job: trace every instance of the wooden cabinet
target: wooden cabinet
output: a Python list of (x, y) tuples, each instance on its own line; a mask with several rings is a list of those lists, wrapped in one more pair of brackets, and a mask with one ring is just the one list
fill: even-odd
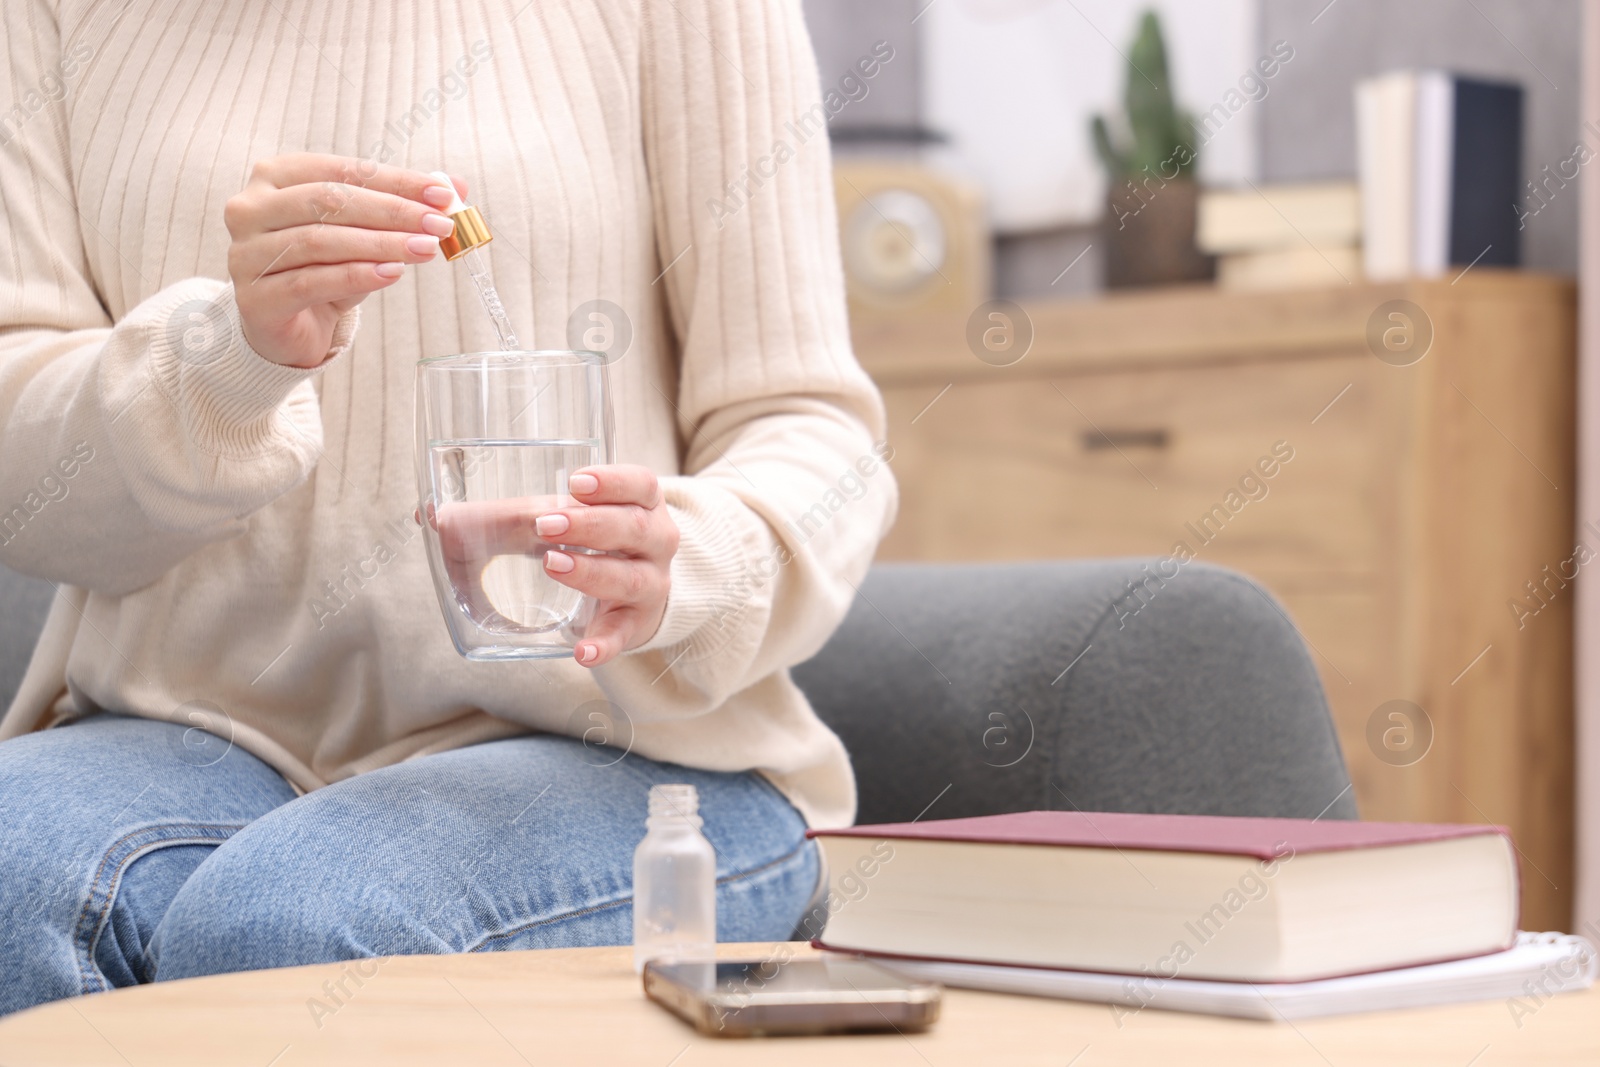
[[(1171, 555), (1181, 543), (1198, 559), (1232, 567), (1258, 578), (1282, 601), (1311, 647), (1328, 692), (1364, 818), (1508, 824), (1522, 857), (1525, 928), (1565, 928), (1570, 921), (1573, 835), (1571, 577), (1591, 560), (1600, 565), (1600, 531), (1573, 531), (1575, 290), (1568, 280), (1476, 269), (1459, 279), (1250, 295), (1187, 287), (1087, 302), (1026, 305), (1034, 339), (1024, 359), (994, 367), (970, 351), (966, 319), (856, 319), (853, 329), (859, 358), (884, 390), (903, 506), (880, 559), (959, 560)], [(1432, 330), (1424, 356), (1384, 349), (1385, 330)]]

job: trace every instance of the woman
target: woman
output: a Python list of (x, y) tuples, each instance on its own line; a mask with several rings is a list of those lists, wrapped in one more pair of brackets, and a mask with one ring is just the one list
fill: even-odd
[[(0, 546), (0, 563), (60, 584), (45, 633), (0, 733), (0, 1011), (135, 982), (374, 955), (628, 942), (631, 864), (652, 783), (692, 782), (718, 859), (719, 934), (724, 940), (786, 937), (818, 884), (806, 827), (848, 824), (855, 795), (846, 753), (788, 677), (840, 620), (896, 505), (888, 472), (825, 524), (793, 528), (884, 436), (882, 403), (849, 351), (825, 138), (775, 151), (788, 123), (818, 105), (818, 78), (797, 5), (779, 0), (547, 0), (317, 4), (23, 0), (4, 5), (0, 82), (25, 94), (0, 126), (0, 185), (8, 253), (0, 256), (0, 501), (27, 501)], [(592, 329), (609, 345), (619, 461), (572, 478), (579, 505), (536, 516), (539, 533), (609, 555), (547, 554), (550, 576), (603, 602), (570, 662), (467, 663), (455, 654), (438, 615), (413, 517), (411, 370), (418, 358), (497, 347), (467, 278), (437, 254), (449, 192), (426, 172), (443, 169), (492, 222), (495, 281), (526, 347), (577, 348)], [(575, 740), (598, 721), (616, 727), (605, 750)]]

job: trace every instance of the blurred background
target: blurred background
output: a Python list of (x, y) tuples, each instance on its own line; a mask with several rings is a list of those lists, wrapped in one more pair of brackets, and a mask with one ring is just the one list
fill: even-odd
[(1505, 823), (1523, 859), (1524, 929), (1600, 929), (1600, 691), (1592, 676), (1600, 604), (1587, 571), (1600, 554), (1597, 465), (1600, 404), (1590, 351), (1600, 232), (1589, 209), (1600, 146), (1598, 8), (1592, 0), (1230, 0), (804, 0), (822, 77), (856, 349), (885, 394), (904, 505), (880, 558), (945, 560), (1144, 555), (1153, 562), (1135, 603), (1159, 612), (1161, 590), (1196, 559), (1249, 573), (1301, 630), (1322, 674), (1364, 818)]
[[(1579, 129), (1581, 6), (1576, 0), (1333, 0), (1194, 0), (1153, 4), (1118, 0), (804, 0), (825, 86), (835, 88), (877, 41), (888, 41), (896, 55), (830, 123), (837, 152), (880, 154), (896, 143), (886, 133), (923, 130), (944, 140), (917, 154), (976, 183), (984, 194), (988, 224), (995, 240), (994, 293), (1004, 297), (1089, 295), (1105, 286), (1103, 249), (1093, 249), (1067, 276), (1051, 285), (1060, 269), (1093, 241), (1110, 182), (1089, 135), (1093, 115), (1119, 113), (1141, 15), (1156, 12), (1164, 38), (1177, 105), (1198, 116), (1221, 103), (1230, 113), (1199, 147), (1198, 180), (1208, 186), (1357, 180), (1354, 85), (1365, 78), (1395, 70), (1432, 68), (1514, 83), (1525, 93), (1521, 170), (1530, 178), (1568, 158)], [(1524, 263), (1533, 269), (1573, 274), (1577, 267), (1577, 198), (1574, 191), (1527, 221)], [(1260, 78), (1255, 63), (1276, 46), (1289, 57), (1273, 77)], [(1254, 73), (1259, 89), (1240, 85)]]

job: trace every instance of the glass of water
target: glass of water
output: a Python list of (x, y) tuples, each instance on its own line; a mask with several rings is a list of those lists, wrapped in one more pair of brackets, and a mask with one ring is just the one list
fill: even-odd
[(537, 515), (577, 503), (568, 493), (569, 475), (585, 467), (612, 462), (612, 434), (604, 355), (585, 351), (514, 351), (475, 353), (424, 359), (418, 363), (416, 389), (417, 466), (425, 542), (435, 587), (456, 650), (471, 660), (556, 658), (569, 655), (593, 615), (594, 601), (555, 581), (544, 570), (544, 555), (552, 548), (578, 555), (591, 551), (544, 541), (533, 530)]

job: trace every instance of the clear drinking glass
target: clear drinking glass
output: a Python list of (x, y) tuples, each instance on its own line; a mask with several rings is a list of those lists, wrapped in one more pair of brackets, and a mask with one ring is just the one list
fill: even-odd
[(417, 470), (426, 547), (437, 594), (454, 645), (465, 658), (476, 660), (556, 658), (569, 655), (592, 616), (595, 602), (547, 576), (542, 560), (551, 547), (579, 555), (590, 551), (542, 541), (533, 531), (536, 515), (576, 503), (568, 493), (569, 474), (586, 466), (611, 462), (613, 444), (604, 355), (585, 351), (514, 351), (474, 353), (424, 359), (418, 363), (416, 389)]

